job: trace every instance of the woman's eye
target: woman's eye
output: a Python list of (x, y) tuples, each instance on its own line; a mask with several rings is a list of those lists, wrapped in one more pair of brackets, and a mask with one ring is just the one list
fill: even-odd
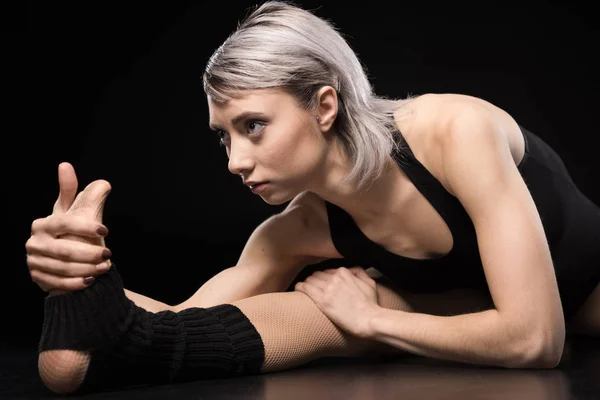
[(260, 121), (252, 120), (247, 123), (247, 127), (248, 131), (250, 134), (254, 134), (260, 132), (265, 125), (261, 122)]
[(226, 135), (228, 135), (227, 132), (220, 130), (216, 132), (219, 138), (219, 142), (221, 146), (227, 145), (226, 144), (229, 139)]
[[(246, 127), (248, 134), (254, 135), (260, 133), (265, 126), (265, 123), (257, 120), (251, 120), (246, 123)], [(226, 131), (222, 130), (216, 130), (217, 134), (219, 138), (219, 143), (221, 146), (225, 146), (229, 143), (230, 139), (229, 135)]]

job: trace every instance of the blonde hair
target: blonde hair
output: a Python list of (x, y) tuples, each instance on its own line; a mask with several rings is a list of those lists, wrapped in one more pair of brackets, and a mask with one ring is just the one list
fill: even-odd
[(403, 99), (389, 99), (375, 94), (361, 63), (352, 49), (332, 23), (286, 1), (267, 1), (253, 9), (209, 59), (203, 75), (203, 85), (206, 95), (216, 102), (224, 102), (244, 91), (271, 88), (277, 88), (290, 93), (305, 110), (313, 110), (317, 105), (317, 93), (321, 87), (328, 85), (336, 89), (338, 96), (338, 111), (335, 123), (344, 151), (351, 161), (351, 170), (343, 182), (356, 181), (358, 189), (381, 174), (390, 155), (394, 152), (401, 152), (404, 143), (395, 123), (394, 115), (411, 97)]

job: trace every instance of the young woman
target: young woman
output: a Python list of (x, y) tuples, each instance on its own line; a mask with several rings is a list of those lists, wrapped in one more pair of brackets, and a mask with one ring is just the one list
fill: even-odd
[[(482, 99), (456, 94), (431, 94), (396, 100), (376, 96), (355, 54), (330, 23), (290, 3), (266, 2), (251, 13), (209, 59), (204, 76), (211, 128), (217, 132), (229, 158), (228, 168), (268, 204), (290, 203), (285, 210), (262, 223), (250, 237), (236, 265), (217, 274), (181, 305), (170, 306), (124, 289), (116, 267), (107, 259), (101, 221), (103, 203), (111, 187), (106, 181), (95, 181), (74, 200), (78, 185), (71, 165), (59, 165), (61, 193), (53, 214), (32, 224), (32, 235), (26, 245), (32, 279), (52, 295), (46, 299), (39, 360), (41, 378), (51, 390), (62, 393), (113, 386), (167, 382), (270, 371), (296, 366), (318, 357), (406, 352), (462, 362), (520, 368), (553, 368), (560, 362), (567, 330), (591, 334), (600, 333), (600, 250), (595, 242), (600, 235), (600, 209), (578, 190), (557, 153), (503, 110)], [(333, 258), (349, 260), (349, 267), (317, 272), (295, 286), (295, 292), (284, 292), (304, 266)], [(364, 270), (369, 268), (387, 279), (377, 281)]]

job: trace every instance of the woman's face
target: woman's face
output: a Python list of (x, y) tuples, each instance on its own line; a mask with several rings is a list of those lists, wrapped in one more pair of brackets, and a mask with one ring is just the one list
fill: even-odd
[(307, 112), (299, 106), (291, 95), (279, 90), (270, 89), (245, 92), (241, 97), (222, 103), (217, 103), (208, 98), (210, 126), (219, 135), (229, 157), (228, 168), (231, 173), (243, 176), (244, 182), (268, 182), (263, 186), (258, 188), (260, 197), (269, 204), (277, 205), (288, 201), (309, 187), (311, 180), (318, 176), (324, 162), (327, 145), (316, 119), (316, 113)]

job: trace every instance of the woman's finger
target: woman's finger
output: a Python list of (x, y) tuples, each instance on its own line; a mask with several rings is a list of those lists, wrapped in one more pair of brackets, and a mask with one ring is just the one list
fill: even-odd
[(97, 264), (101, 263), (109, 259), (112, 255), (111, 251), (106, 247), (69, 239), (46, 239), (33, 237), (25, 243), (28, 255), (40, 255), (65, 261), (84, 263)]
[(81, 290), (85, 289), (94, 282), (94, 277), (75, 277), (71, 278), (55, 276), (39, 270), (31, 270), (30, 272), (33, 283), (34, 282), (43, 290), (47, 292), (59, 290), (69, 292)]
[(83, 277), (100, 275), (109, 270), (109, 261), (105, 261), (101, 263), (96, 264), (73, 262), (64, 261), (40, 255), (29, 255), (27, 258), (27, 264), (31, 270), (37, 270), (52, 275), (57, 275), (61, 278), (68, 277)]
[(315, 286), (310, 283), (304, 282), (297, 282), (294, 288), (295, 290), (303, 293), (313, 299), (313, 301), (317, 300), (322, 298), (323, 294), (323, 290)]
[(374, 286), (376, 283), (362, 267), (353, 267), (349, 269), (356, 277), (372, 286)]
[(341, 267), (337, 268), (328, 269), (321, 271), (316, 271), (319, 272), (323, 272), (323, 273), (331, 275), (332, 274), (336, 274), (339, 268), (343, 268), (345, 267)]
[(325, 290), (325, 289), (327, 285), (327, 281), (311, 275), (304, 280), (305, 283), (312, 285), (321, 290)]
[(108, 230), (106, 226), (92, 219), (77, 215), (69, 214), (57, 214), (41, 219), (35, 220), (32, 225), (32, 234), (45, 233), (50, 235), (56, 238), (65, 234), (69, 234), (91, 238), (103, 238), (108, 234)]
[(316, 278), (325, 280), (330, 278), (332, 274), (327, 272), (328, 271), (314, 271), (310, 276), (316, 277)]

